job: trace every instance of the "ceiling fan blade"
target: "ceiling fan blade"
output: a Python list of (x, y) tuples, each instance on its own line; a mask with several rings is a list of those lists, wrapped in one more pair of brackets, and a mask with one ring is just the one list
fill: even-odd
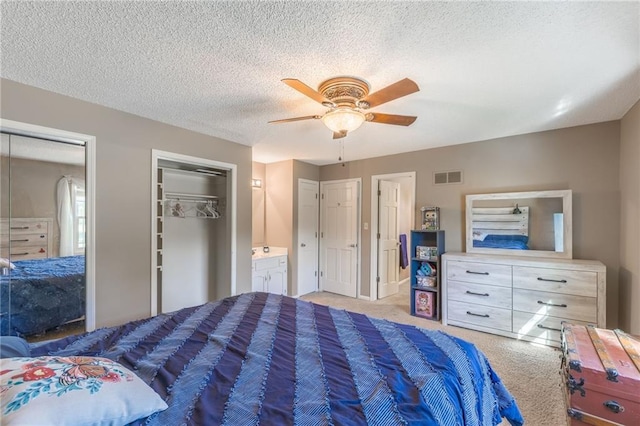
[(326, 102), (331, 103), (331, 101), (315, 90), (299, 80), (295, 79), (283, 79), (282, 82), (283, 82), (292, 88), (298, 91), (316, 101), (320, 103)]
[(388, 114), (378, 113), (367, 113), (367, 121), (385, 124), (399, 125), (404, 126), (408, 126), (412, 124), (417, 118), (416, 116), (409, 116)]
[(291, 118), (278, 120), (274, 120), (267, 122), (270, 123), (276, 123), (291, 122), (304, 120), (313, 119), (319, 119), (322, 117), (319, 115), (314, 115), (310, 116), (306, 116)]
[(407, 78), (405, 78), (365, 97), (360, 100), (369, 103), (369, 108), (371, 108), (396, 99), (413, 93), (419, 91), (419, 88), (415, 82)]
[(347, 136), (347, 132), (346, 131), (342, 131), (340, 132), (334, 132), (333, 135), (333, 139), (338, 139), (343, 138)]

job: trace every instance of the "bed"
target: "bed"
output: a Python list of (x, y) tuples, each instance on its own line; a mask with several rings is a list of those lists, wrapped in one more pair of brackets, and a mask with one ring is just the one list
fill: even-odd
[(473, 207), (471, 215), (471, 229), (474, 248), (489, 248), (519, 250), (528, 250), (529, 215), (529, 207), (525, 206), (516, 206), (515, 209), (511, 207), (506, 208), (502, 207)]
[(517, 250), (528, 250), (528, 236), (522, 235), (504, 235), (488, 234), (483, 237), (474, 240), (473, 247), (488, 248), (508, 249)]
[(247, 293), (218, 301), (47, 343), (31, 345), (31, 357), (104, 357), (132, 371), (168, 404), (168, 408), (134, 421), (138, 425), (225, 425), (252, 424), (275, 425), (400, 425), (496, 425), (505, 417), (512, 425), (521, 425), (523, 420), (516, 403), (483, 354), (470, 343), (439, 331), (430, 331), (270, 293)]
[(0, 276), (0, 335), (9, 335), (26, 336), (41, 333), (84, 316), (86, 295), (85, 264), (84, 256), (65, 257), (23, 260), (13, 262), (16, 268), (4, 271), (8, 274)]

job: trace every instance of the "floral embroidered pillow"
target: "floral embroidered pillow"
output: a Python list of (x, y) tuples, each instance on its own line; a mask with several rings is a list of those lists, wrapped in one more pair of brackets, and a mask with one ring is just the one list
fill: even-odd
[(112, 425), (129, 423), (167, 408), (167, 404), (147, 385), (133, 373), (121, 365), (108, 359), (92, 357), (58, 357), (44, 356), (35, 358), (8, 358), (0, 360), (0, 417), (3, 425)]

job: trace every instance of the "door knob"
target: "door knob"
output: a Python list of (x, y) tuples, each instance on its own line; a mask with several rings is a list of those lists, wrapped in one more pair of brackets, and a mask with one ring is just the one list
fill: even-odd
[(300, 247), (301, 246), (302, 247), (306, 247), (306, 244), (305, 243), (301, 243)]

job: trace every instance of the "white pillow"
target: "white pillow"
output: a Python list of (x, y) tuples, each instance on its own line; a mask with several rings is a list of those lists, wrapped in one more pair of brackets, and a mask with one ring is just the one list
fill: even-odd
[(147, 385), (133, 373), (121, 365), (108, 359), (92, 357), (56, 357), (45, 356), (34, 358), (8, 358), (0, 360), (0, 379), (1, 411), (2, 425), (119, 425), (129, 423), (167, 408), (167, 404)]
[(5, 258), (0, 258), (0, 267), (5, 268), (15, 269), (15, 265)]

